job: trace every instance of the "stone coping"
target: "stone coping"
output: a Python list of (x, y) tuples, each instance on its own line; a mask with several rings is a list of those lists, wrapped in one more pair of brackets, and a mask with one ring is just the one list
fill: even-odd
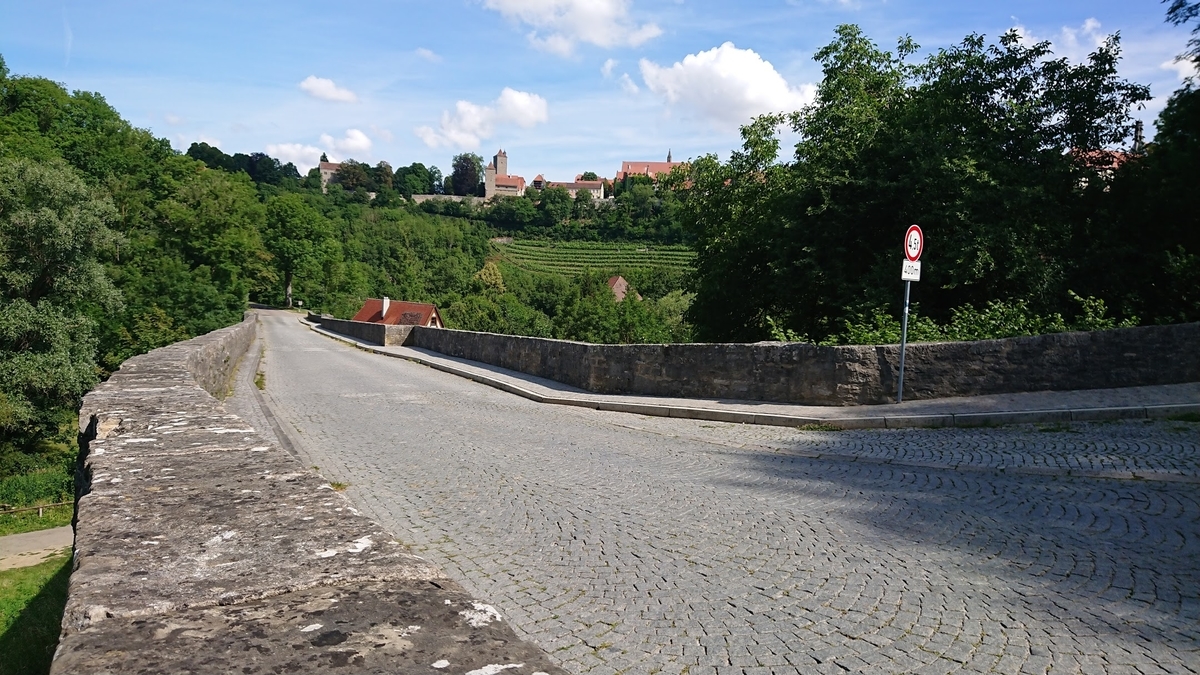
[(562, 673), (539, 648), (519, 640), (497, 610), (472, 598), (439, 569), (411, 553), (380, 526), (358, 512), (341, 493), (225, 409), (207, 390), (224, 390), (239, 357), (254, 338), (258, 316), (251, 314), (240, 324), (135, 357), (85, 397), (81, 413), (81, 462), (73, 566), (60, 641), (51, 673), (178, 672), (316, 672), (343, 666), (357, 672), (413, 672), (444, 660), (454, 673), (521, 662), (515, 673)]

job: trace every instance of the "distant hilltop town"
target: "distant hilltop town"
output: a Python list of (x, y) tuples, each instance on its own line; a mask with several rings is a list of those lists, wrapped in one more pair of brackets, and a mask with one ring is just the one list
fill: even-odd
[[(495, 196), (524, 196), (527, 185), (541, 191), (550, 188), (563, 188), (574, 198), (580, 190), (590, 192), (593, 199), (600, 200), (612, 197), (608, 190), (612, 183), (623, 181), (632, 176), (645, 176), (653, 180), (670, 173), (674, 167), (685, 163), (673, 161), (670, 149), (664, 161), (623, 161), (612, 182), (597, 176), (587, 180), (583, 179), (586, 174), (578, 174), (571, 182), (548, 181), (539, 173), (530, 183), (522, 176), (508, 174), (508, 154), (501, 148), (484, 169), (485, 198), (489, 199)], [(341, 167), (340, 163), (321, 161), (319, 167), (322, 189), (326, 188)]]
[[(501, 148), (485, 169), (485, 199), (498, 195), (507, 196), (523, 196), (527, 184), (524, 177), (508, 174), (508, 155)], [(590, 191), (594, 199), (604, 199), (612, 195), (605, 194), (605, 180), (598, 177), (593, 180), (584, 180), (583, 174), (576, 175), (574, 180), (570, 182), (547, 181), (541, 173), (533, 179), (531, 184), (534, 189), (565, 188), (573, 199), (580, 190)], [(653, 179), (660, 175), (669, 174), (674, 167), (684, 163), (673, 161), (669, 150), (665, 162), (649, 161), (624, 161), (612, 182), (624, 180), (628, 176), (643, 175)]]

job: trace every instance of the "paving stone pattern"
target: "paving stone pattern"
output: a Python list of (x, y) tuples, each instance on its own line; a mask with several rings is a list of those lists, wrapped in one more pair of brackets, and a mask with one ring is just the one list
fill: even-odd
[[(624, 415), (533, 402), (408, 362), (372, 355), (307, 331), (291, 317), (264, 315), (267, 388), (301, 454), (330, 480), (349, 482), (350, 498), (477, 596), (496, 606), (519, 634), (544, 648), (568, 671), (578, 673), (1192, 673), (1200, 671), (1200, 491), (1194, 483), (1069, 476), (1064, 470), (1031, 475), (997, 470), (1000, 466), (1148, 468), (1164, 476), (1195, 476), (1200, 447), (1200, 425), (1165, 421), (1078, 425), (1048, 432), (1034, 427), (821, 433)], [(919, 459), (924, 465), (845, 460), (852, 457)], [(832, 449), (834, 459), (806, 456)]]

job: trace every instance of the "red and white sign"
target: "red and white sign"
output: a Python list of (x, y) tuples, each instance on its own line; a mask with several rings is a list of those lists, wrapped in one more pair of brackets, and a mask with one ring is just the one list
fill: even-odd
[(919, 261), (923, 252), (924, 244), (923, 233), (920, 227), (914, 224), (909, 227), (905, 236), (905, 254), (908, 261), (913, 262)]

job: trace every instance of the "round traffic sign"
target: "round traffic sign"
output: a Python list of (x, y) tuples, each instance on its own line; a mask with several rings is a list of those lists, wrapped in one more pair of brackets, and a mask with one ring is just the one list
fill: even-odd
[(909, 227), (905, 236), (905, 255), (908, 260), (914, 262), (918, 261), (922, 255), (924, 246), (923, 233), (920, 227), (914, 224)]

